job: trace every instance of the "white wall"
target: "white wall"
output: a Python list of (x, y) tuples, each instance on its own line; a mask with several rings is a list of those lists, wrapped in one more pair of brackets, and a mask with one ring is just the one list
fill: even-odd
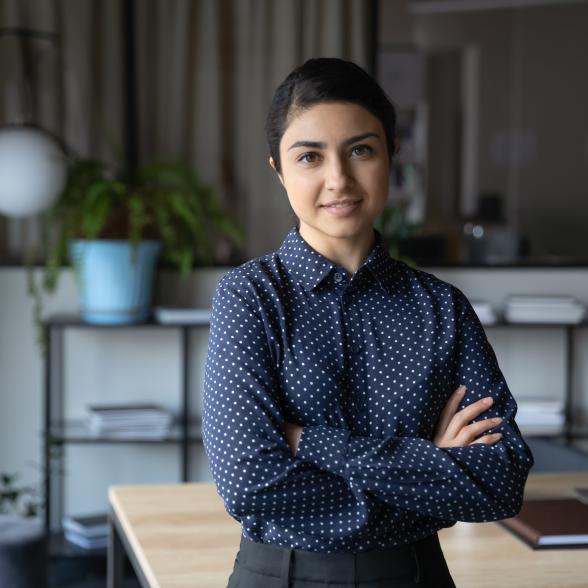
[[(179, 370), (178, 337), (174, 331), (157, 330), (147, 335), (143, 329), (105, 331), (73, 329), (64, 338), (67, 357), (65, 374), (68, 417), (83, 417), (87, 402), (141, 399), (150, 399), (174, 408), (179, 400)], [(0, 268), (0, 471), (18, 471), (25, 482), (40, 483), (42, 436), (43, 365), (34, 343), (30, 300), (26, 294), (25, 271), (21, 268)], [(179, 480), (179, 448), (172, 446), (68, 446), (66, 455), (65, 510), (71, 514), (106, 508), (106, 486), (117, 483), (170, 482)], [(515, 398), (561, 396), (565, 362), (561, 352), (563, 339), (561, 330), (509, 329), (487, 330)], [(537, 293), (572, 294), (588, 305), (588, 269), (430, 269), (433, 273), (461, 288), (470, 299), (485, 299), (499, 307), (507, 293)], [(179, 285), (177, 278), (165, 274), (158, 284), (156, 301), (169, 303), (178, 300), (198, 306), (208, 306), (215, 286), (226, 269), (196, 271), (188, 282)], [(578, 396), (577, 412), (588, 423), (588, 328), (578, 333), (575, 379)], [(191, 355), (190, 376), (195, 383), (192, 395), (195, 416), (200, 414), (202, 371), (206, 350), (206, 330), (194, 333)], [(75, 312), (76, 294), (71, 274), (64, 270), (57, 294), (46, 305), (46, 312)], [(195, 452), (192, 465), (193, 479), (211, 480), (203, 450)]]

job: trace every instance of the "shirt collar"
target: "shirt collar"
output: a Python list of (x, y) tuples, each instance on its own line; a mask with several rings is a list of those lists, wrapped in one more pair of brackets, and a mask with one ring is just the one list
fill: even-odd
[[(298, 227), (294, 226), (290, 230), (277, 252), (285, 267), (295, 280), (303, 286), (306, 291), (310, 291), (321, 283), (331, 271), (339, 266), (312, 248), (302, 237), (299, 232)], [(370, 253), (357, 272), (366, 267), (374, 277), (381, 288), (387, 292), (391, 292), (398, 287), (398, 262), (391, 257), (384, 243), (380, 232), (374, 228), (375, 238), (375, 243)]]

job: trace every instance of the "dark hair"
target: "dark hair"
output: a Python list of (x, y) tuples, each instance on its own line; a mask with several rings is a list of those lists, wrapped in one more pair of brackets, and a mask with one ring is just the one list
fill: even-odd
[(288, 125), (296, 113), (318, 103), (341, 102), (352, 102), (364, 107), (381, 122), (385, 132), (390, 163), (395, 150), (396, 112), (394, 105), (375, 79), (355, 63), (341, 59), (324, 57), (310, 59), (292, 71), (276, 89), (266, 120), (265, 128), (270, 154), (274, 161), (277, 172), (281, 174), (281, 163), (279, 149), (281, 139)]

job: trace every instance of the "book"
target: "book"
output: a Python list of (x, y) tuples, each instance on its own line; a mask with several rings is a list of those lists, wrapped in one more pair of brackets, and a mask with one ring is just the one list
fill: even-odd
[(488, 302), (480, 300), (472, 300), (471, 304), (474, 311), (476, 313), (482, 324), (493, 324), (497, 322), (497, 316), (492, 306)]
[(188, 324), (192, 323), (199, 324), (205, 324), (210, 322), (211, 310), (210, 308), (176, 307), (178, 306), (159, 306), (154, 308), (154, 317), (157, 322), (167, 324)]
[(504, 310), (504, 318), (506, 322), (513, 323), (545, 323), (568, 324), (578, 324), (582, 322), (585, 315), (585, 311), (582, 307), (578, 307), (570, 309), (562, 310), (519, 308), (509, 307)]
[(79, 534), (66, 530), (64, 534), (67, 541), (80, 547), (87, 550), (107, 548), (108, 543), (108, 535), (104, 536), (94, 537), (89, 538)]
[(135, 404), (100, 405), (88, 405), (88, 410), (94, 413), (111, 417), (121, 414), (125, 415), (129, 413), (136, 414), (149, 414), (158, 413), (164, 409), (160, 406), (155, 404), (146, 404), (139, 403)]
[(578, 304), (577, 300), (574, 296), (564, 295), (511, 295), (506, 296), (506, 304), (513, 306), (539, 306), (552, 308), (553, 307), (562, 307), (566, 308), (570, 306), (574, 306)]
[(504, 317), (507, 322), (523, 323), (528, 322), (576, 324), (582, 322), (586, 313), (586, 307), (572, 296), (526, 295), (511, 295), (506, 298)]
[(108, 519), (105, 513), (94, 514), (78, 516), (64, 516), (62, 522), (64, 531), (82, 536), (89, 539), (92, 538), (107, 536), (108, 532)]
[(94, 436), (115, 437), (121, 439), (162, 439), (168, 437), (173, 420), (171, 412), (160, 406), (153, 404), (129, 404), (125, 405), (89, 405), (89, 415), (87, 423), (89, 432)]
[(90, 427), (89, 432), (93, 437), (105, 440), (129, 440), (160, 441), (169, 438), (170, 434), (170, 428), (158, 429), (145, 429), (147, 430), (129, 428), (127, 429), (103, 429)]
[(524, 500), (521, 510), (517, 516), (497, 521), (533, 549), (587, 547), (588, 543), (588, 506), (576, 498), (554, 498), (550, 499), (542, 499)]

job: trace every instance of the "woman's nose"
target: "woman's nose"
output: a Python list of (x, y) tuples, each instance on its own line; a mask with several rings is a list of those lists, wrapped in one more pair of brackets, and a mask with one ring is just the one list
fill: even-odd
[(326, 189), (333, 191), (340, 191), (353, 185), (354, 181), (351, 171), (348, 166), (348, 162), (343, 159), (337, 157), (330, 161), (327, 166), (326, 179)]

